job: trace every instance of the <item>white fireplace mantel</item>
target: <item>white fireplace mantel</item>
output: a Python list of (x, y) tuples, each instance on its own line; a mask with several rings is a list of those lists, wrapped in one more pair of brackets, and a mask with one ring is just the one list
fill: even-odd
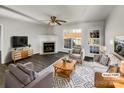
[(43, 51), (43, 43), (48, 42), (55, 42), (55, 53), (59, 52), (58, 51), (57, 44), (58, 37), (55, 35), (40, 35), (39, 39), (40, 37), (40, 53), (41, 55), (44, 54)]

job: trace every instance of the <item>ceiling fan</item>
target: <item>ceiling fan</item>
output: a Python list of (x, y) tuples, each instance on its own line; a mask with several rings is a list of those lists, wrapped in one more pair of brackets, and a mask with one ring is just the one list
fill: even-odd
[(48, 20), (50, 25), (62, 25), (62, 23), (66, 23), (68, 21), (57, 19), (57, 17), (55, 16), (50, 16), (50, 20)]

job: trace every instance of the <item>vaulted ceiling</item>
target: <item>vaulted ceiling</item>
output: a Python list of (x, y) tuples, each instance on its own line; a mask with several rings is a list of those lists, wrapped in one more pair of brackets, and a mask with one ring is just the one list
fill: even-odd
[(67, 23), (76, 22), (82, 22), (97, 21), (101, 21), (106, 19), (109, 15), (115, 6), (107, 5), (10, 5), (6, 6), (0, 6), (0, 16), (4, 16), (13, 18), (18, 19), (20, 19), (26, 21), (36, 22), (40, 23), (44, 23), (46, 24), (47, 22), (43, 20), (49, 20), (50, 16), (56, 16), (60, 19), (66, 20), (69, 22)]

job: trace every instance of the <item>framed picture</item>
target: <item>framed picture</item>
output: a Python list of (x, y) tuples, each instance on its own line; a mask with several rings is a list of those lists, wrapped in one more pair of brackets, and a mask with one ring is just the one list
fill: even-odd
[(92, 30), (90, 33), (90, 38), (99, 38), (100, 37), (100, 33), (99, 30)]

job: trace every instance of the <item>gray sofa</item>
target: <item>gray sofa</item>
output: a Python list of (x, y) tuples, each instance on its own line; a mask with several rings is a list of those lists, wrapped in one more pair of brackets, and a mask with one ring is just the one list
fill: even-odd
[[(11, 64), (7, 67), (9, 68), (5, 73), (5, 88), (51, 88), (53, 87), (52, 82), (53, 84), (53, 79), (51, 74), (52, 74), (49, 69), (50, 69), (49, 67), (44, 70), (40, 71), (42, 72), (37, 73), (33, 70), (33, 66), (32, 62), (29, 62), (25, 64), (18, 63), (17, 65), (13, 64)], [(49, 82), (46, 81), (49, 80)]]
[(110, 63), (111, 62), (109, 57), (106, 55), (94, 55), (93, 62), (90, 63), (95, 72), (99, 72), (103, 73), (107, 71), (109, 67)]
[(118, 58), (114, 58), (113, 59), (114, 55), (107, 55), (103, 54), (101, 55), (94, 55), (93, 62), (90, 63), (90, 64), (94, 70), (95, 72), (99, 72), (103, 73), (108, 72), (109, 68), (112, 66), (116, 67), (116, 68), (120, 67), (120, 61), (116, 59)]

